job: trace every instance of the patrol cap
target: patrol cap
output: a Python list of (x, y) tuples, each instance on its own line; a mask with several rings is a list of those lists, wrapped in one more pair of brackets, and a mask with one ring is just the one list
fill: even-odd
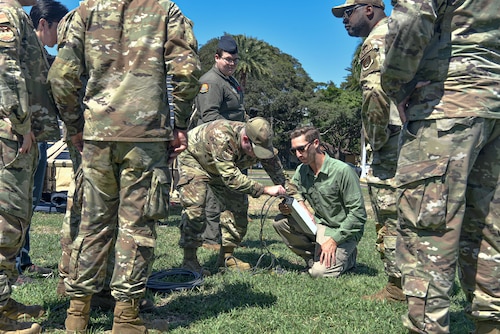
[(345, 4), (338, 6), (332, 8), (332, 12), (335, 17), (339, 18), (343, 17), (344, 13), (345, 10), (351, 7), (353, 7), (357, 5), (370, 5), (384, 9), (385, 9), (385, 6), (382, 0), (346, 0)]
[(239, 53), (238, 52), (238, 50), (236, 42), (231, 35), (223, 35), (219, 40), (218, 44), (218, 48), (231, 54)]
[(273, 132), (269, 123), (267, 120), (261, 117), (256, 117), (249, 120), (245, 125), (245, 132), (249, 139), (251, 140), (254, 153), (257, 158), (262, 159), (269, 159), (274, 156), (273, 139)]

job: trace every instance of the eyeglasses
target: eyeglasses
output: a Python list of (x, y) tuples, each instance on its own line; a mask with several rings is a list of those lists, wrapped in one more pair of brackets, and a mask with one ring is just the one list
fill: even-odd
[(302, 153), (306, 150), (307, 150), (310, 145), (314, 142), (314, 140), (309, 142), (305, 145), (303, 145), (295, 148), (291, 148), (290, 151), (291, 153), (295, 155), (298, 150), (301, 154)]
[(239, 58), (220, 58), (223, 59), (226, 63), (231, 64), (238, 64), (239, 60)]
[(343, 15), (343, 19), (347, 19), (352, 15), (355, 10), (361, 7), (363, 7), (367, 5), (368, 4), (362, 4), (349, 8), (345, 10)]

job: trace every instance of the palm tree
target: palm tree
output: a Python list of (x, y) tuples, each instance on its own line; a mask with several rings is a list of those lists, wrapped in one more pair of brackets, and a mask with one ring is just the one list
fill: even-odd
[(246, 35), (236, 35), (234, 38), (238, 46), (238, 50), (240, 61), (237, 69), (235, 75), (239, 81), (244, 92), (245, 90), (248, 77), (251, 76), (256, 79), (258, 79), (271, 73), (268, 65), (272, 58), (272, 54), (271, 49), (268, 44), (255, 38), (244, 36)]

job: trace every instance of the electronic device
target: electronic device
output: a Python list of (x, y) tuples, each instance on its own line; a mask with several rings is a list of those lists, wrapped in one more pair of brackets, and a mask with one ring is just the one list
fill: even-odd
[(299, 225), (302, 230), (306, 233), (316, 235), (317, 231), (317, 227), (315, 223), (311, 218), (308, 211), (304, 207), (299, 204), (299, 202), (292, 197), (285, 197), (283, 203), (287, 205), (291, 208), (291, 214), (294, 219)]

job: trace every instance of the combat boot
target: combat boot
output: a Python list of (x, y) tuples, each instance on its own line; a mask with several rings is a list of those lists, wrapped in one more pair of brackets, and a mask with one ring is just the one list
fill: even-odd
[(201, 266), (198, 260), (197, 255), (197, 248), (184, 248), (184, 257), (183, 262), (181, 266), (181, 268), (194, 272), (200, 273), (204, 276), (210, 276), (211, 272)]
[(401, 282), (401, 278), (398, 278), (390, 276), (389, 277), (387, 284), (379, 291), (371, 295), (367, 295), (362, 297), (364, 300), (381, 301), (402, 302), (406, 302), (406, 296), (403, 292)]
[(478, 321), (474, 323), (476, 328), (473, 334), (500, 334), (500, 322), (492, 321)]
[(9, 318), (2, 312), (0, 315), (0, 334), (36, 334), (41, 333), (41, 328), (39, 324), (31, 322), (20, 322), (13, 320)]
[(56, 294), (60, 297), (66, 297), (66, 290), (65, 286), (64, 279), (63, 277), (59, 277), (59, 278), (56, 289)]
[(9, 318), (13, 320), (21, 320), (29, 318), (39, 318), (45, 314), (45, 310), (41, 306), (37, 305), (25, 305), (16, 301), (10, 297), (7, 303), (3, 309), (2, 314)]
[(148, 331), (139, 315), (139, 300), (131, 300), (133, 301), (123, 302), (117, 301), (114, 310), (114, 317), (113, 321), (112, 334), (141, 334), (148, 333)]
[(88, 324), (90, 315), (90, 309), (92, 294), (84, 297), (78, 298), (71, 298), (69, 307), (67, 311), (67, 317), (65, 321), (66, 333), (69, 334), (85, 333), (87, 329)]
[(242, 271), (247, 271), (251, 269), (251, 265), (248, 263), (242, 261), (233, 256), (234, 247), (222, 247), (219, 254), (217, 261), (217, 267), (221, 268), (230, 269), (236, 269)]

